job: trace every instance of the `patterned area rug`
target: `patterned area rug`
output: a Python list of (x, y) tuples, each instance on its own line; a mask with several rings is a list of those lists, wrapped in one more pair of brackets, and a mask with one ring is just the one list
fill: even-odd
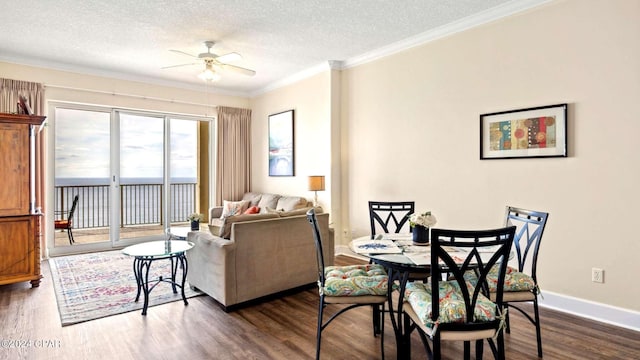
[[(51, 258), (49, 262), (62, 325), (64, 326), (122, 313), (142, 309), (144, 302), (143, 293), (138, 302), (134, 302), (137, 290), (135, 277), (133, 271), (133, 258), (123, 254), (119, 251), (104, 252)], [(180, 287), (177, 294), (173, 294), (170, 283), (162, 282), (151, 291), (149, 298), (149, 307), (175, 301), (182, 301)], [(156, 279), (161, 275), (165, 278), (170, 277), (170, 261), (166, 260), (154, 261), (149, 272), (149, 279)], [(203, 294), (190, 289), (187, 282), (185, 288), (185, 294), (187, 298)], [(178, 268), (178, 279), (182, 271)]]

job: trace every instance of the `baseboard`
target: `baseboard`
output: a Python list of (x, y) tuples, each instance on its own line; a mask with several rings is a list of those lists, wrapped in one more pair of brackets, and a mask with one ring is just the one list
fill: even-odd
[(597, 321), (602, 322), (640, 332), (640, 312), (638, 312), (605, 304), (547, 291), (542, 291), (542, 295), (539, 299), (540, 306), (556, 310)]
[[(640, 312), (638, 312), (605, 304), (547, 291), (542, 291), (542, 295), (539, 299), (539, 306), (571, 314), (577, 316), (621, 327), (640, 332)], [(340, 245), (335, 248), (336, 255), (342, 255), (367, 260), (366, 257), (353, 253), (348, 246)]]

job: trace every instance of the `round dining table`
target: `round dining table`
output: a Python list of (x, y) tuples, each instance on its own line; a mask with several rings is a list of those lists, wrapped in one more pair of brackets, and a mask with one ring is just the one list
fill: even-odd
[[(424, 244), (417, 244), (413, 242), (411, 233), (386, 233), (381, 235), (360, 237), (352, 240), (349, 245), (350, 249), (357, 254), (367, 257), (374, 263), (382, 265), (386, 269), (389, 283), (387, 297), (390, 319), (393, 327), (397, 345), (397, 359), (410, 359), (410, 339), (409, 324), (404, 323), (403, 312), (406, 285), (409, 280), (416, 281), (427, 281), (431, 271), (431, 258), (430, 243)], [(479, 254), (481, 257), (493, 255), (491, 251)], [(509, 259), (514, 259), (513, 251), (509, 254)], [(453, 249), (450, 251), (464, 251), (461, 249)], [(397, 296), (393, 295), (397, 289)]]

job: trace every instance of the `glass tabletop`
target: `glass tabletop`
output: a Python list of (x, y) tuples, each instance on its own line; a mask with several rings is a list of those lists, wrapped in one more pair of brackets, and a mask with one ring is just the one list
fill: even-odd
[[(373, 239), (369, 236), (360, 237), (352, 240), (349, 245), (350, 249), (356, 253), (372, 259), (405, 266), (421, 268), (431, 265), (431, 253), (429, 244), (425, 245), (415, 245), (412, 240), (412, 234), (407, 234), (385, 233)], [(455, 252), (461, 252), (460, 258), (466, 257), (465, 249), (444, 247), (450, 252), (455, 260)], [(490, 257), (494, 250), (488, 248), (486, 255)], [(481, 258), (485, 256), (484, 251), (480, 251)], [(514, 255), (513, 250), (509, 255), (510, 260)], [(392, 242), (392, 246), (381, 246)]]
[[(383, 234), (374, 239), (369, 236), (360, 237), (355, 239), (350, 242), (350, 250), (373, 259), (377, 259), (389, 262), (407, 265), (422, 266), (430, 264), (430, 247), (421, 245), (419, 246), (413, 244), (411, 233), (392, 233), (388, 234)], [(392, 241), (393, 246), (379, 246)]]
[(172, 240), (167, 242), (166, 240), (160, 240), (131, 245), (121, 250), (126, 255), (138, 257), (159, 257), (175, 255), (182, 253), (191, 249), (194, 247), (194, 243), (182, 240)]

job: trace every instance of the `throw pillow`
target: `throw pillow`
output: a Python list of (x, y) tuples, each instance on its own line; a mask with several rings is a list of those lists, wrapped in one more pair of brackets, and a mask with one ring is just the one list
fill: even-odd
[(266, 212), (265, 207), (276, 208), (278, 199), (280, 198), (280, 195), (274, 194), (262, 194), (261, 198), (257, 206), (261, 209), (261, 212)]
[(243, 214), (248, 214), (246, 215), (253, 214), (258, 214), (259, 212), (259, 208), (256, 206), (252, 206), (248, 208)]
[(247, 210), (249, 203), (248, 201), (231, 201), (223, 200), (223, 209), (221, 219), (223, 219), (230, 216), (242, 214), (243, 212)]
[(307, 207), (308, 202), (306, 198), (295, 196), (284, 196), (279, 198), (275, 207), (277, 209), (284, 209), (284, 211), (289, 211), (301, 208)]
[(264, 209), (263, 207), (262, 213), (271, 214), (280, 214), (284, 212), (284, 209), (276, 209), (269, 207), (265, 207)]
[(249, 206), (257, 206), (260, 200), (262, 195), (261, 193), (249, 192), (244, 194), (242, 199), (240, 200), (245, 200), (250, 202)]

